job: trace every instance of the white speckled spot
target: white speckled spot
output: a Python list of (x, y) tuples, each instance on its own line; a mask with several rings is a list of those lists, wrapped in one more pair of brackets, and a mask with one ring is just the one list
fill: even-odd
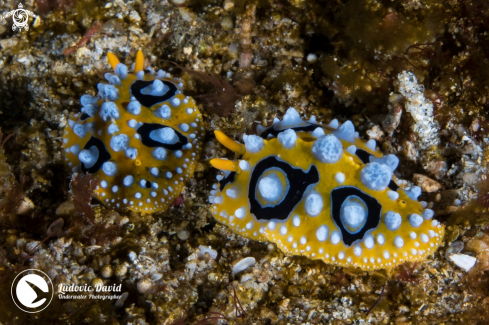
[(243, 207), (238, 208), (235, 212), (235, 216), (239, 219), (243, 219), (246, 214), (246, 209)]
[(335, 178), (336, 182), (340, 183), (338, 184), (343, 184), (345, 181), (345, 175), (343, 173), (339, 172), (335, 174)]
[(163, 105), (152, 112), (157, 117), (164, 119), (170, 119), (171, 117), (171, 108), (167, 105)]
[(282, 235), (286, 235), (288, 230), (287, 231), (287, 227), (285, 225), (281, 225), (280, 230), (280, 234)]
[(280, 179), (276, 173), (271, 173), (266, 176), (261, 178), (258, 183), (258, 189), (261, 196), (268, 202), (273, 202), (278, 200), (282, 196), (285, 189), (282, 184)]
[(159, 169), (155, 167), (151, 167), (153, 168), (150, 168), (150, 172), (153, 176), (158, 177), (160, 173)]
[(423, 218), (426, 220), (431, 220), (434, 215), (434, 211), (430, 209), (425, 209), (422, 213)]
[(396, 231), (400, 227), (402, 222), (402, 218), (400, 214), (392, 211), (387, 211), (384, 215), (384, 224), (385, 222), (387, 228), (392, 231)]
[(316, 238), (317, 238), (319, 242), (323, 242), (328, 238), (329, 228), (325, 225), (321, 225), (321, 226), (317, 228), (316, 233)]
[(341, 260), (343, 260), (345, 258), (345, 254), (344, 251), (340, 251), (338, 255), (338, 259)]
[(134, 177), (130, 175), (126, 176), (123, 180), (123, 182), (124, 186), (128, 187), (132, 185), (134, 182)]
[(273, 229), (274, 231), (277, 225), (276, 222), (272, 221), (270, 221), (267, 226), (267, 228), (273, 231)]
[(364, 240), (364, 244), (366, 248), (371, 249), (374, 247), (375, 243), (373, 236), (369, 234), (369, 235), (366, 236)]
[(363, 184), (368, 188), (372, 190), (382, 191), (386, 189), (392, 178), (392, 172), (388, 166), (373, 162), (374, 163), (369, 163), (365, 165), (360, 174), (360, 178)]
[(353, 251), (355, 256), (360, 257), (362, 254), (362, 249), (360, 245), (355, 245)]
[(420, 237), (421, 241), (425, 243), (428, 243), (429, 242), (429, 238), (428, 235), (427, 235), (423, 233), (420, 235)]
[(339, 243), (341, 239), (341, 237), (338, 231), (336, 231), (336, 230), (332, 232), (331, 235), (330, 239), (333, 244), (335, 245)]
[(125, 134), (120, 134), (112, 137), (110, 141), (110, 147), (116, 152), (122, 151), (128, 149), (129, 139), (129, 137)]
[(88, 149), (85, 149), (81, 151), (78, 155), (78, 159), (84, 164), (84, 167), (88, 169), (92, 167), (97, 161), (99, 157), (99, 151), (97, 147), (93, 146)]
[(424, 219), (419, 215), (417, 214), (411, 214), (408, 216), (408, 220), (411, 226), (416, 228), (420, 226), (423, 222)]
[(292, 222), (295, 227), (299, 227), (301, 223), (301, 220), (299, 216), (298, 215), (294, 215), (292, 219)]
[(383, 245), (385, 242), (385, 238), (383, 234), (378, 234), (377, 237), (377, 242), (379, 245)]
[(228, 188), (230, 189), (226, 189), (226, 195), (230, 197), (231, 198), (236, 198), (237, 196), (237, 192), (235, 188)]
[(279, 142), (281, 143), (284, 148), (289, 149), (293, 148), (295, 145), (297, 138), (296, 132), (292, 129), (288, 129), (283, 132), (279, 133), (277, 137)]
[(332, 164), (337, 162), (341, 159), (343, 152), (343, 148), (340, 140), (332, 134), (328, 134), (317, 139), (314, 143), (312, 147), (312, 152), (315, 157), (320, 161), (324, 163), (330, 163)]
[(305, 201), (305, 210), (308, 215), (312, 217), (314, 217), (320, 214), (322, 210), (323, 206), (323, 200), (320, 194), (314, 191), (312, 191), (307, 197)]
[(244, 171), (250, 170), (250, 164), (245, 160), (240, 160), (239, 163), (239, 167)]
[(81, 124), (77, 124), (73, 127), (73, 131), (78, 137), (83, 138), (85, 137), (88, 131), (87, 127), (85, 125)]
[(117, 172), (117, 166), (115, 163), (111, 162), (105, 162), (102, 166), (102, 171), (108, 176), (114, 176)]
[(399, 197), (399, 193), (398, 193), (394, 191), (390, 190), (387, 193), (388, 197), (393, 201), (396, 201)]
[(401, 236), (396, 236), (394, 239), (394, 245), (398, 248), (402, 248), (404, 245), (404, 241)]
[(152, 155), (155, 159), (163, 161), (164, 160), (167, 158), (167, 153), (166, 149), (165, 149), (161, 147), (158, 147), (153, 150)]
[(254, 135), (245, 135), (247, 134), (243, 135), (243, 142), (244, 140), (246, 150), (250, 153), (256, 153), (260, 151), (263, 147), (264, 145), (264, 141), (261, 137)]
[(119, 127), (115, 124), (110, 124), (107, 129), (107, 133), (110, 135), (114, 134), (118, 132), (119, 132)]

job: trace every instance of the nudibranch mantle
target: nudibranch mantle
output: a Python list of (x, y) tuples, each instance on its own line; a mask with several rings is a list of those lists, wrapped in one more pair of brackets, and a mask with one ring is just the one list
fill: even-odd
[(294, 108), (289, 108), (282, 120), (275, 119), (272, 127), (257, 126), (257, 135), (243, 135), (244, 145), (235, 142), (219, 131), (215, 131), (218, 141), (240, 156), (237, 160), (213, 159), (210, 164), (224, 171), (217, 176), (218, 184), (214, 185), (209, 200), (212, 204), (211, 212), (217, 220), (243, 236), (262, 241), (273, 241), (285, 252), (305, 256), (341, 266), (351, 266), (369, 270), (391, 267), (409, 261), (420, 260), (437, 249), (443, 237), (444, 229), (433, 217), (433, 211), (426, 208), (426, 202), (416, 201), (421, 192), (419, 187), (408, 188), (392, 175), (400, 160), (394, 155), (383, 156), (372, 139), (366, 142), (360, 139), (351, 122), (347, 121), (340, 126), (336, 119), (326, 126), (317, 123), (314, 117), (306, 121), (302, 120)]
[(131, 71), (110, 52), (107, 56), (115, 74), (106, 73), (105, 77), (109, 83), (98, 83), (98, 96), (82, 95), (80, 101), (83, 107), (68, 124), (64, 131), (63, 147), (65, 151), (65, 160), (72, 172), (88, 172), (98, 176), (100, 181), (94, 192), (97, 198), (106, 205), (114, 209), (153, 212), (166, 209), (180, 193), (185, 183), (193, 174), (195, 165), (200, 153), (200, 144), (203, 133), (202, 117), (193, 98), (186, 96), (182, 93), (183, 84), (180, 80), (161, 70), (156, 72), (150, 68), (143, 70), (144, 58), (142, 52), (138, 51), (135, 62)]

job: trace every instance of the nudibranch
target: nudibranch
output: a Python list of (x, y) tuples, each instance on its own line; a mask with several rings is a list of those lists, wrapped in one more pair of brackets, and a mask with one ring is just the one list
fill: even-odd
[(203, 133), (202, 117), (193, 98), (182, 94), (183, 85), (181, 80), (162, 70), (156, 71), (151, 68), (143, 69), (144, 59), (142, 52), (138, 51), (131, 72), (113, 53), (108, 53), (107, 58), (115, 73), (105, 73), (108, 83), (98, 83), (98, 96), (82, 95), (80, 101), (82, 106), (81, 113), (76, 114), (74, 119), (70, 119), (65, 129), (63, 143), (66, 162), (73, 172), (87, 172), (98, 176), (99, 183), (94, 192), (97, 198), (107, 206), (115, 209), (150, 212), (166, 209), (180, 193), (185, 183), (193, 174), (195, 165), (200, 152), (200, 144)]
[(216, 219), (240, 235), (257, 240), (274, 242), (284, 251), (291, 254), (302, 255), (336, 265), (358, 267), (367, 270), (391, 267), (405, 262), (418, 260), (435, 251), (442, 240), (444, 229), (433, 217), (433, 211), (427, 208), (427, 203), (416, 200), (421, 193), (420, 187), (409, 187), (392, 175), (400, 160), (394, 155), (382, 155), (374, 140), (362, 141), (350, 120), (340, 126), (338, 121), (334, 120), (326, 126), (316, 122), (315, 116), (303, 121), (294, 108), (289, 108), (282, 120), (275, 119), (273, 126), (266, 128), (259, 125), (257, 129), (258, 135), (243, 135), (244, 144), (237, 143), (219, 131), (215, 131), (217, 140), (238, 155), (238, 159), (230, 160), (217, 158), (210, 161), (213, 166), (224, 171), (217, 176), (218, 183), (214, 185), (209, 200), (212, 204), (211, 212)]

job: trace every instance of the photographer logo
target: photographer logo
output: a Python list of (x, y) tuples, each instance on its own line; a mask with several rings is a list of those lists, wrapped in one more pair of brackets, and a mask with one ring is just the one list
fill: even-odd
[(36, 269), (28, 269), (18, 274), (12, 284), (11, 291), (12, 299), (18, 308), (28, 313), (36, 313), (45, 309), (53, 299), (54, 291), (53, 285), (49, 277), (43, 272)]

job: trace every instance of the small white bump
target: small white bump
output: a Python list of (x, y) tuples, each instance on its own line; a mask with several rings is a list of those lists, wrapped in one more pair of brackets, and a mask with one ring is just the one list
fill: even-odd
[(355, 246), (353, 250), (355, 256), (360, 257), (362, 254), (362, 249), (360, 245), (355, 245)]
[(274, 231), (277, 225), (276, 222), (272, 221), (270, 221), (267, 226), (267, 228), (273, 231), (273, 229)]
[(385, 242), (385, 238), (383, 234), (378, 234), (377, 237), (377, 242), (379, 245), (383, 245)]
[(249, 222), (246, 224), (246, 228), (249, 230), (253, 228), (253, 222), (249, 221), (251, 222)]
[(329, 228), (325, 225), (321, 225), (316, 231), (316, 236), (319, 242), (323, 242), (327, 239), (329, 231)]
[(182, 174), (183, 172), (182, 168), (178, 167), (177, 166), (176, 171), (178, 174)]
[(413, 248), (411, 250), (411, 254), (413, 255), (417, 255), (417, 250)]
[(366, 236), (364, 240), (364, 245), (367, 247), (365, 248), (372, 249), (374, 247), (375, 243), (373, 236), (369, 234), (369, 235)]
[(239, 167), (244, 171), (246, 171), (250, 169), (250, 164), (245, 160), (240, 160), (239, 163)]
[(108, 186), (108, 182), (104, 180), (103, 179), (100, 183), (101, 187), (103, 188), (107, 188)]
[(180, 104), (180, 99), (175, 97), (176, 98), (174, 98), (170, 100), (170, 104), (174, 107), (178, 107)]
[(431, 220), (434, 215), (434, 211), (430, 209), (425, 209), (422, 213), (423, 218), (426, 220)]
[(330, 239), (333, 244), (335, 245), (339, 243), (341, 239), (339, 232), (335, 230), (335, 231), (332, 232), (331, 235)]
[(389, 259), (390, 258), (390, 254), (389, 251), (385, 250), (383, 253), (383, 257), (386, 259)]
[(119, 188), (117, 187), (119, 186), (114, 185), (112, 188), (112, 192), (115, 193), (117, 193)]
[(307, 237), (306, 236), (302, 236), (300, 239), (300, 243), (303, 245), (305, 245), (307, 242)]
[(339, 184), (343, 184), (345, 181), (345, 175), (343, 173), (339, 172), (335, 174), (335, 179)]
[(425, 243), (428, 243), (429, 242), (429, 238), (428, 235), (427, 235), (423, 233), (420, 235), (420, 237), (421, 241)]
[(290, 235), (287, 240), (289, 243), (293, 241), (294, 237), (291, 235)]
[(344, 251), (341, 251), (338, 255), (338, 259), (341, 260), (343, 260), (345, 256), (345, 255)]
[(165, 176), (167, 179), (171, 179), (172, 177), (173, 176), (171, 172), (167, 172), (166, 171)]
[(136, 192), (135, 194), (135, 198), (140, 199), (142, 198), (142, 194), (140, 192)]
[(391, 190), (387, 191), (387, 194), (389, 198), (393, 201), (396, 201), (399, 197), (399, 193), (398, 193), (394, 191)]
[(187, 132), (189, 129), (189, 128), (188, 124), (184, 123), (183, 123), (179, 125), (179, 127), (183, 132)]
[(309, 247), (308, 245), (306, 248), (306, 252), (307, 250), (309, 252), (311, 249), (310, 245)]
[(244, 207), (242, 207), (238, 208), (235, 212), (235, 216), (239, 219), (243, 219), (246, 214), (246, 211)]
[(130, 175), (129, 175), (125, 177), (123, 181), (124, 186), (128, 187), (132, 185), (134, 182), (134, 177)]
[(295, 227), (299, 227), (301, 222), (300, 217), (298, 215), (294, 215), (292, 219), (292, 222)]
[(128, 121), (128, 126), (132, 128), (136, 128), (137, 124), (138, 124), (136, 120), (134, 119), (132, 119)]
[(408, 220), (411, 226), (416, 228), (420, 226), (423, 222), (424, 219), (419, 215), (417, 214), (411, 214), (408, 216)]
[(175, 157), (180, 158), (184, 155), (183, 154), (181, 150), (178, 150), (174, 152), (175, 156)]
[(410, 236), (412, 239), (416, 239), (417, 238), (417, 234), (414, 232), (412, 232), (411, 231)]
[(282, 235), (286, 235), (288, 230), (287, 231), (287, 227), (284, 225), (283, 224), (280, 228), (280, 234)]
[(160, 172), (159, 173), (159, 169), (155, 167), (151, 167), (153, 168), (150, 168), (150, 172), (153, 176), (158, 177)]
[(114, 176), (117, 172), (117, 166), (115, 163), (111, 162), (105, 162), (102, 166), (102, 171), (108, 176)]
[(396, 236), (394, 239), (394, 245), (398, 248), (402, 248), (404, 245), (404, 241), (401, 236)]

